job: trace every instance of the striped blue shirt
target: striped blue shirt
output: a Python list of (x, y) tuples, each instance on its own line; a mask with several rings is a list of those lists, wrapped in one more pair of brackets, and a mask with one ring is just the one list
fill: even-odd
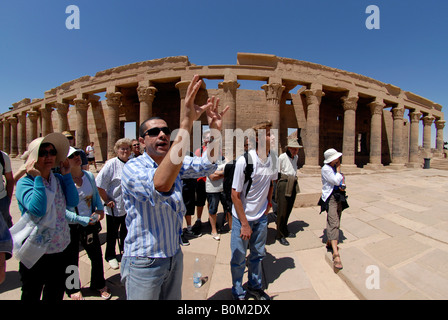
[(146, 152), (144, 154), (127, 162), (123, 168), (122, 177), (122, 190), (124, 203), (127, 214), (126, 219), (127, 235), (124, 245), (124, 256), (160, 258), (173, 257), (180, 247), (183, 218), (186, 211), (182, 196), (182, 178), (197, 178), (209, 175), (215, 171), (217, 166), (209, 162), (205, 152), (203, 157), (192, 157), (186, 156), (183, 161), (183, 165), (171, 191), (166, 193), (156, 191), (153, 182), (153, 178), (158, 165)]

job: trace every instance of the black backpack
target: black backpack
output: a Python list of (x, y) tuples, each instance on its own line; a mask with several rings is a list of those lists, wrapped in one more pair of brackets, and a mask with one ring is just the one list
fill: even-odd
[[(237, 159), (233, 160), (225, 165), (224, 172), (223, 188), (225, 195), (228, 199), (231, 199), (231, 193), (234, 174), (235, 166)], [(244, 156), (246, 163), (246, 167), (244, 171), (245, 177), (244, 183), (249, 181), (248, 185), (246, 189), (246, 196), (251, 187), (252, 181), (251, 177), (253, 170), (253, 162), (251, 157), (248, 152), (245, 152), (243, 156)]]

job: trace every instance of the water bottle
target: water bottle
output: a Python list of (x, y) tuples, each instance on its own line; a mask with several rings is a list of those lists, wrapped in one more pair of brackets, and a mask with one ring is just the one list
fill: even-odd
[(195, 261), (193, 271), (193, 283), (194, 287), (198, 288), (201, 287), (202, 283), (202, 275), (200, 269), (200, 267), (199, 258), (196, 258)]

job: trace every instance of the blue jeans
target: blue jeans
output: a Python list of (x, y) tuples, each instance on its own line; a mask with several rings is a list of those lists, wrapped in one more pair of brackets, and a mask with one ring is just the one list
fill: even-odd
[(127, 300), (181, 300), (181, 291), (183, 271), (183, 254), (180, 248), (177, 253), (172, 257), (168, 258), (123, 257), (121, 264), (121, 277), (126, 289)]
[(246, 263), (246, 252), (248, 247), (250, 251), (248, 269), (248, 286), (253, 289), (262, 289), (262, 267), (261, 263), (266, 254), (265, 251), (265, 247), (267, 236), (267, 228), (268, 220), (266, 215), (264, 215), (256, 221), (249, 222), (252, 232), (251, 236), (249, 240), (242, 240), (240, 236), (241, 228), (241, 223), (238, 219), (234, 217), (232, 226), (231, 243), (231, 261), (232, 287), (232, 293), (235, 298), (239, 298), (244, 297), (246, 293), (243, 288), (242, 283)]

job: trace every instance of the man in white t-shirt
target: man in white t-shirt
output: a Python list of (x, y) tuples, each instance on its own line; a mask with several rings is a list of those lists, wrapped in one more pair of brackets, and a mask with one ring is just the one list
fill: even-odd
[[(270, 131), (272, 125), (270, 121), (254, 126), (256, 145), (255, 149), (249, 150), (249, 165), (244, 157), (240, 157), (236, 163), (232, 186), (232, 212), (233, 218), (231, 240), (231, 258), (232, 294), (235, 300), (246, 300), (246, 292), (242, 285), (243, 278), (246, 262), (246, 253), (248, 246), (250, 250), (250, 258), (248, 262), (248, 285), (247, 292), (258, 300), (270, 300), (269, 296), (262, 290), (262, 269), (261, 262), (265, 255), (265, 247), (267, 235), (267, 226), (268, 222), (267, 215), (270, 209), (273, 187), (272, 181), (277, 179), (277, 169), (270, 153), (271, 136)], [(253, 164), (253, 171), (251, 175), (251, 180), (245, 181), (245, 171)], [(248, 191), (246, 187), (251, 183)]]
[(10, 210), (9, 210), (14, 188), (14, 184), (15, 184), (13, 175), (11, 167), (11, 162), (9, 157), (4, 151), (0, 151), (3, 159), (0, 163), (0, 173), (5, 176), (6, 186), (3, 180), (4, 179), (0, 179), (0, 211), (8, 227), (8, 228), (12, 227), (12, 219), (10, 215)]
[(90, 169), (90, 165), (93, 164), (97, 173), (98, 173), (98, 170), (96, 164), (94, 152), (94, 143), (92, 140), (90, 144), (86, 147), (87, 159), (89, 167)]

